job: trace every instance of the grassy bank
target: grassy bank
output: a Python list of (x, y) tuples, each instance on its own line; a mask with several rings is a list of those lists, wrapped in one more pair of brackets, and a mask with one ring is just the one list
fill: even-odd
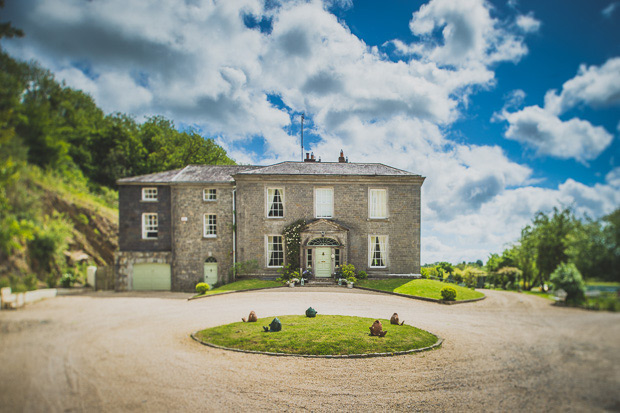
[(245, 280), (242, 280), (227, 284), (221, 286), (208, 291), (204, 294), (199, 294), (194, 297), (198, 297), (210, 295), (214, 295), (227, 292), (240, 291), (259, 289), (266, 288), (277, 287), (281, 287), (284, 285), (280, 282), (255, 279), (249, 279)]
[(388, 279), (384, 280), (362, 280), (358, 281), (357, 285), (362, 287), (414, 296), (436, 299), (441, 300), (441, 289), (447, 286), (453, 287), (457, 292), (456, 301), (470, 300), (478, 298), (484, 297), (483, 293), (464, 287), (453, 284), (427, 279), (406, 280), (400, 279)]

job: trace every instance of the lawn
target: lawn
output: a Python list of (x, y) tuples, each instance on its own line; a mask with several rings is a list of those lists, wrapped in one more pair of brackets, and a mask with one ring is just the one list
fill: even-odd
[(237, 322), (200, 331), (195, 335), (199, 340), (224, 347), (256, 351), (311, 355), (334, 355), (397, 352), (427, 347), (437, 343), (437, 337), (430, 333), (407, 325), (402, 326), (390, 325), (389, 320), (380, 319), (387, 333), (385, 337), (370, 336), (369, 329), (375, 319), (346, 316), (326, 315), (319, 314), (314, 318), (297, 315), (277, 316), (282, 324), (282, 331), (265, 333), (262, 327), (271, 324), (273, 317), (262, 318), (255, 323)]
[(206, 292), (205, 294), (196, 295), (195, 297), (200, 297), (208, 295), (213, 295), (222, 293), (226, 292), (241, 291), (283, 286), (282, 282), (254, 279), (246, 279), (223, 285)]
[(441, 299), (440, 290), (446, 286), (450, 286), (456, 289), (457, 292), (456, 301), (469, 300), (484, 297), (483, 293), (465, 287), (461, 287), (457, 285), (433, 280), (423, 279), (410, 280), (406, 279), (387, 279), (385, 280), (361, 280), (357, 282), (357, 286), (379, 290), (393, 292), (408, 295), (437, 299)]

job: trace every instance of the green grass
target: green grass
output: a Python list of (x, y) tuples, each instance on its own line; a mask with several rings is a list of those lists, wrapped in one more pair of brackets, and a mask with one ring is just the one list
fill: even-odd
[(599, 281), (586, 281), (586, 285), (589, 286), (595, 286), (614, 287), (620, 287), (620, 282)]
[(268, 326), (274, 317), (261, 318), (255, 323), (237, 322), (200, 331), (195, 336), (202, 341), (225, 347), (256, 351), (311, 355), (334, 355), (380, 353), (404, 351), (431, 346), (437, 341), (437, 337), (427, 332), (408, 325), (400, 326), (390, 325), (389, 320), (381, 319), (384, 329), (388, 331), (386, 336), (381, 338), (369, 335), (369, 328), (376, 319), (345, 316), (327, 315), (318, 315), (315, 319), (299, 315), (278, 316), (283, 326), (280, 332), (263, 332), (263, 326)]
[(461, 287), (457, 285), (433, 280), (423, 279), (410, 280), (394, 279), (387, 279), (385, 280), (364, 280), (358, 281), (357, 285), (363, 287), (386, 291), (394, 292), (407, 295), (417, 296), (435, 299), (441, 299), (441, 289), (446, 286), (450, 286), (456, 289), (457, 293), (456, 301), (469, 300), (484, 297), (483, 293), (465, 287)]
[(240, 291), (283, 286), (282, 282), (254, 279), (248, 279), (246, 280), (242, 280), (227, 284), (221, 286), (206, 292), (205, 294), (196, 295), (195, 297), (198, 297), (223, 293), (225, 292)]

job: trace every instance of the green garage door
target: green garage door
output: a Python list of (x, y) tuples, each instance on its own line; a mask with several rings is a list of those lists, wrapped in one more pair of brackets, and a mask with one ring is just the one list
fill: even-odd
[(151, 263), (147, 264), (136, 264), (133, 268), (133, 290), (164, 290), (169, 291), (171, 288), (171, 272), (169, 264), (162, 264)]

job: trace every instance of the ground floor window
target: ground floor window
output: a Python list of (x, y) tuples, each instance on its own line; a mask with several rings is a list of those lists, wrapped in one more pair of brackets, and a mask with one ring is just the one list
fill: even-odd
[(282, 236), (276, 235), (272, 236), (267, 236), (267, 267), (282, 267), (284, 262), (284, 251), (283, 247)]
[(312, 249), (308, 249), (307, 252), (306, 268), (311, 268), (313, 264), (313, 257), (312, 253), (313, 251)]
[(381, 268), (386, 267), (387, 257), (387, 236), (369, 236), (369, 257), (370, 267)]
[(334, 251), (334, 265), (335, 267), (339, 267), (341, 264), (341, 260), (340, 249), (338, 248), (337, 247)]

